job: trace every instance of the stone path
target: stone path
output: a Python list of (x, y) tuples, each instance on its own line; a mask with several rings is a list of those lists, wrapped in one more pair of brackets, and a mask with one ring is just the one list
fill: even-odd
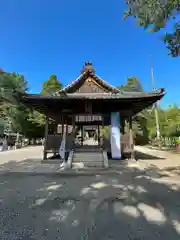
[(6, 172), (22, 172), (27, 173), (25, 172), (40, 173), (50, 173), (59, 172), (61, 171), (60, 164), (47, 164), (41, 163), (42, 159), (43, 147), (41, 146), (35, 146), (31, 147), (28, 147), (20, 149), (7, 151), (5, 152), (0, 152), (0, 171), (1, 173)]
[(30, 159), (42, 159), (43, 151), (43, 146), (29, 146), (31, 147), (20, 148), (22, 149), (12, 150), (8, 151), (0, 152), (0, 159), (1, 159), (0, 163), (7, 163), (9, 161), (17, 161), (19, 162), (29, 158)]
[[(140, 162), (151, 165), (154, 165), (160, 169), (162, 169), (170, 167), (179, 167), (180, 165), (180, 154), (176, 154), (165, 151), (158, 150), (152, 149), (147, 148), (149, 147), (141, 146), (137, 146), (136, 145), (135, 150), (144, 154), (148, 156), (145, 157), (145, 159), (140, 159), (139, 158)], [(147, 157), (150, 156), (149, 158)]]

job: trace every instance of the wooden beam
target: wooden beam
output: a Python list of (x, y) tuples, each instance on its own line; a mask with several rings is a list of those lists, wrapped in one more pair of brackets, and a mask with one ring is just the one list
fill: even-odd
[(130, 155), (131, 159), (131, 160), (135, 160), (134, 145), (133, 133), (132, 126), (132, 114), (130, 114), (129, 117), (129, 140), (131, 152), (131, 157)]
[(43, 160), (46, 160), (47, 159), (47, 155), (46, 148), (47, 144), (48, 132), (48, 122), (49, 120), (47, 116), (46, 115), (45, 129), (45, 134), (44, 147), (43, 156)]
[[(102, 113), (102, 131), (104, 134), (103, 128), (104, 130), (104, 115)], [(104, 135), (102, 133), (102, 143), (101, 141), (102, 144), (103, 149), (104, 147)]]
[(81, 126), (81, 146), (83, 146), (83, 126)]
[(64, 124), (65, 120), (63, 115), (62, 118), (62, 137), (64, 133)]
[(120, 114), (120, 116), (121, 121), (120, 119), (121, 129), (121, 134), (123, 134), (124, 136), (125, 130), (125, 118), (122, 117), (122, 119)]
[(100, 126), (98, 124), (98, 144), (100, 147)]

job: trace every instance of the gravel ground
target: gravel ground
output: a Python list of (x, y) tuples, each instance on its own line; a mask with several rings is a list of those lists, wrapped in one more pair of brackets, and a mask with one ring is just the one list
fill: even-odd
[(115, 175), (98, 176), (73, 176), (66, 177), (42, 175), (31, 176), (27, 174), (11, 174), (0, 175), (0, 239), (6, 240), (25, 239), (23, 240), (34, 239), (38, 240), (47, 239), (53, 240), (56, 239), (72, 240), (81, 239), (95, 239), (99, 240), (116, 239), (135, 239), (144, 239), (153, 240), (160, 239), (167, 240), (171, 239), (176, 240), (180, 240), (180, 207), (179, 202), (180, 196), (179, 189), (180, 187), (179, 180), (172, 184), (163, 182), (159, 182), (139, 171), (129, 170), (124, 170)]
[[(67, 176), (48, 174), (51, 163), (48, 167), (44, 167), (40, 174), (31, 174), (32, 168), (42, 168), (40, 161), (42, 153), (42, 147), (29, 147), (31, 148), (0, 153), (0, 239), (7, 240), (26, 240), (31, 239), (42, 240), (46, 239), (53, 240), (57, 239), (68, 240), (90, 239), (91, 240), (123, 239), (138, 240), (143, 239), (152, 240), (161, 239), (165, 240), (174, 239), (172, 240), (180, 239), (180, 175), (177, 168), (168, 170), (168, 173), (151, 164), (157, 161), (152, 159), (148, 162), (149, 166), (146, 170), (125, 166), (117, 169), (117, 173), (110, 173), (106, 175), (84, 176), (79, 175), (75, 176), (71, 175)], [(177, 169), (172, 177), (169, 172), (173, 172)], [(163, 164), (164, 160), (156, 160)], [(9, 168), (12, 172), (6, 173)], [(30, 168), (29, 174), (26, 170)]]

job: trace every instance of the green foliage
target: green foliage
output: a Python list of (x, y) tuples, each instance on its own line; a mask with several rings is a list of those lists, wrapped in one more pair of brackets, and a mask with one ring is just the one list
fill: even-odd
[(180, 23), (178, 19), (178, 15), (180, 11), (180, 4), (179, 0), (169, 0), (165, 1), (157, 0), (140, 0), (142, 1), (136, 0), (126, 0), (127, 8), (128, 6), (128, 11), (124, 12), (124, 19), (126, 19), (130, 16), (134, 17), (137, 21), (137, 22), (140, 27), (144, 27), (146, 29), (150, 29), (150, 32), (156, 32), (165, 27), (168, 21), (173, 20), (174, 24), (174, 32), (166, 34), (164, 38), (163, 39), (167, 46), (170, 51), (170, 53), (173, 57), (180, 56)]
[(31, 113), (30, 111), (27, 115), (26, 121), (24, 123), (26, 124), (23, 127), (23, 135), (28, 138), (30, 139), (43, 138), (44, 136), (44, 130), (45, 120), (43, 115), (38, 113), (39, 112), (33, 111)]
[(0, 136), (3, 135), (5, 126), (5, 122), (3, 118), (2, 120), (0, 117)]
[[(169, 108), (165, 109), (158, 109), (159, 122), (160, 126), (160, 131), (162, 136), (165, 137), (171, 137), (180, 136), (180, 108), (179, 108), (175, 105), (171, 105), (173, 106), (169, 106)], [(155, 115), (153, 109), (151, 112), (149, 111), (147, 116), (148, 122), (147, 120), (147, 125), (149, 133), (149, 135), (153, 138), (154, 138), (156, 134)]]
[[(27, 83), (22, 75), (15, 73), (7, 73), (0, 70), (0, 133), (2, 133), (6, 130), (11, 132), (20, 133), (25, 137), (30, 139), (35, 138), (39, 138), (44, 137), (45, 116), (35, 111), (31, 111), (22, 104), (19, 100), (21, 95), (27, 91)], [(57, 80), (56, 75), (51, 75), (49, 80), (43, 83), (43, 88), (41, 94), (51, 94), (57, 90), (62, 88), (62, 84)]]
[(109, 138), (110, 134), (110, 126), (103, 126), (105, 127), (101, 129), (101, 136), (103, 136), (105, 138)]
[(23, 76), (16, 73), (10, 73), (4, 72), (0, 72), (0, 89), (3, 90), (8, 90), (14, 92), (18, 92), (23, 93), (28, 90), (27, 85), (27, 80), (26, 82)]
[(16, 73), (12, 73), (0, 72), (0, 116), (2, 120), (4, 123), (4, 127), (7, 130), (13, 131), (14, 130), (18, 131), (19, 130), (24, 113), (25, 109), (18, 100), (19, 94), (25, 93), (27, 89), (27, 83), (22, 75), (20, 75)]
[(1, 134), (4, 130), (12, 132), (18, 132), (29, 138), (39, 136), (43, 136), (42, 131), (44, 122), (43, 121), (43, 116), (38, 113), (32, 112), (23, 105), (19, 100), (19, 95), (25, 93), (27, 89), (27, 83), (24, 78), (24, 77), (18, 74), (14, 73), (10, 73), (0, 72), (0, 123)]
[[(161, 135), (164, 137), (172, 137), (180, 136), (180, 109), (179, 107), (175, 105), (171, 105), (168, 109), (164, 109), (158, 108), (158, 114), (160, 129)], [(154, 108), (151, 108), (144, 110), (135, 116), (134, 115), (133, 122), (133, 131), (135, 136), (142, 137), (145, 139), (150, 138), (155, 138), (156, 136), (156, 124)], [(127, 80), (126, 84), (124, 86), (120, 85), (120, 89), (124, 90), (135, 91), (139, 91), (143, 92), (144, 91), (143, 87), (141, 83), (137, 77), (129, 77)], [(127, 126), (125, 127), (126, 131), (127, 131)]]
[[(133, 132), (135, 137), (140, 139), (140, 138), (144, 140), (145, 138), (148, 139), (147, 126), (146, 128), (147, 120), (145, 116), (146, 111), (147, 110), (143, 111), (136, 116), (134, 117), (133, 122)], [(144, 89), (138, 77), (134, 76), (132, 77), (128, 77), (125, 85), (123, 86), (122, 84), (119, 88), (122, 90), (127, 91), (139, 92), (143, 92), (144, 90)], [(126, 133), (128, 131), (128, 127), (126, 123), (125, 130)]]
[(41, 94), (51, 94), (57, 91), (58, 90), (62, 89), (62, 85), (57, 79), (57, 77), (54, 73), (53, 75), (51, 75), (49, 79), (43, 83)]
[(124, 90), (128, 90), (133, 91), (143, 92), (144, 91), (139, 79), (137, 77), (133, 76), (134, 77), (128, 77), (127, 80), (125, 87), (124, 85), (123, 88)]
[(172, 33), (168, 33), (165, 35), (163, 39), (168, 48), (170, 52), (173, 57), (180, 56), (180, 23), (176, 23), (178, 24), (175, 24), (174, 28), (174, 32)]

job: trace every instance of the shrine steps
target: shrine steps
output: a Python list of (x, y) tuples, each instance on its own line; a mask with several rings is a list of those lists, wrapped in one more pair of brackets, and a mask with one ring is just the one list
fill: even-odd
[(104, 167), (104, 160), (103, 153), (102, 149), (98, 148), (81, 148), (79, 149), (75, 149), (72, 161), (72, 165), (75, 166), (79, 166), (83, 168), (87, 168), (92, 167), (97, 168), (95, 167), (102, 168)]

